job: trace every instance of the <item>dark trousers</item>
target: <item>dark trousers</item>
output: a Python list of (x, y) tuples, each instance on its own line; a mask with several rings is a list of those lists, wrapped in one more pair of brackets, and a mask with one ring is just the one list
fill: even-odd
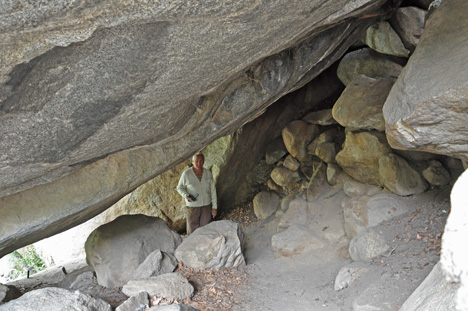
[(199, 207), (187, 207), (187, 234), (190, 234), (198, 228), (207, 225), (211, 220), (212, 215), (211, 213), (212, 205), (210, 204), (205, 206)]

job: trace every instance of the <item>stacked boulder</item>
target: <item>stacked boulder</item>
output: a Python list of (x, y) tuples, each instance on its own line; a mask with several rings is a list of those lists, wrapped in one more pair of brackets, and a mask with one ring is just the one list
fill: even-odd
[[(399, 197), (419, 194), (431, 188), (449, 185), (456, 177), (462, 163), (450, 157), (434, 154), (396, 150), (389, 145), (385, 131), (386, 127), (383, 112), (383, 107), (392, 88), (410, 56), (414, 52), (424, 26), (426, 11), (415, 7), (403, 7), (398, 9), (393, 17), (387, 21), (382, 21), (368, 28), (355, 48), (343, 57), (337, 68), (337, 75), (346, 88), (330, 108), (314, 111), (299, 120), (293, 121), (282, 130), (282, 136), (273, 141), (266, 152), (265, 161), (274, 166), (268, 185), (269, 191), (260, 192), (254, 199), (254, 212), (259, 219), (266, 219), (273, 216), (280, 217), (277, 234), (271, 240), (276, 257), (290, 256), (319, 249), (330, 243), (341, 244), (350, 243), (349, 253), (354, 260), (366, 260), (386, 250), (386, 242), (371, 229), (381, 222), (407, 212)], [(320, 200), (335, 194), (338, 188), (343, 188), (345, 195), (340, 212), (344, 214), (343, 229), (334, 230), (333, 239), (326, 239), (319, 229), (330, 227), (314, 228), (312, 212)], [(293, 241), (309, 241), (295, 247)], [(365, 248), (369, 244), (380, 245), (373, 249)]]

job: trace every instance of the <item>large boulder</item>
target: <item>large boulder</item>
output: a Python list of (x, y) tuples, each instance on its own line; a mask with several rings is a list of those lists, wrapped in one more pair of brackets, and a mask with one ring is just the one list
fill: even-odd
[(355, 78), (350, 82), (333, 107), (333, 117), (341, 125), (352, 131), (363, 130), (372, 130), (385, 131), (385, 122), (383, 117), (382, 108), (389, 93), (395, 81), (393, 78), (382, 78), (374, 79), (362, 75)]
[(185, 265), (195, 269), (202, 270), (212, 268), (226, 268), (237, 267), (246, 263), (242, 252), (243, 242), (243, 234), (240, 226), (236, 222), (226, 220), (211, 222), (211, 223), (196, 230), (185, 239), (180, 245), (175, 252), (175, 257)]
[(341, 166), (346, 173), (356, 180), (365, 183), (376, 185), (380, 185), (379, 170), (379, 159), (383, 156), (391, 152), (391, 150), (386, 141), (384, 133), (374, 131), (372, 132), (361, 132), (357, 133), (349, 132), (346, 133), (346, 139), (342, 150), (337, 154), (336, 159), (337, 163)]
[(445, 275), (451, 282), (460, 283), (456, 298), (456, 302), (457, 310), (468, 311), (468, 251), (466, 247), (466, 238), (468, 235), (468, 201), (466, 198), (466, 194), (468, 187), (468, 169), (459, 177), (454, 186), (451, 193), (451, 211), (446, 224), (443, 235), (442, 242), (441, 264)]
[[(2, 6), (0, 81), (0, 172), (0, 218), (7, 224), (0, 227), (0, 257), (20, 247), (70, 228), (98, 214), (140, 185), (188, 158), (212, 141), (235, 130), (256, 117), (268, 106), (284, 95), (303, 86), (340, 58), (361, 32), (387, 12), (384, 0), (303, 2), (299, 0), (286, 3), (278, 0), (253, 5), (246, 1), (223, 3), (190, 2), (175, 6), (152, 2), (138, 3), (104, 0), (97, 3), (82, 1), (70, 5), (70, 1), (33, 3), (16, 6), (8, 2)], [(360, 14), (372, 17), (360, 19)]]
[(79, 291), (73, 291), (65, 289), (52, 287), (48, 287), (31, 291), (18, 298), (0, 306), (0, 311), (27, 311), (31, 310), (40, 311), (107, 311), (111, 310), (111, 306), (103, 300), (94, 298)]
[(85, 243), (86, 257), (87, 262), (95, 270), (99, 285), (111, 288), (122, 286), (132, 279), (134, 272), (139, 266), (153, 251), (158, 250), (168, 253), (173, 253), (182, 241), (181, 237), (175, 232), (168, 228), (167, 224), (162, 219), (141, 215), (125, 215), (119, 217), (112, 222), (101, 226), (92, 232)]
[(468, 20), (464, 14), (468, 9), (468, 2), (463, 0), (443, 1), (439, 8), (432, 13), (426, 22), (425, 30), (415, 51), (391, 91), (384, 105), (383, 112), (386, 123), (386, 132), (390, 146), (399, 149), (411, 149), (449, 155), (468, 161), (468, 143), (466, 134), (468, 130), (468, 110), (466, 106), (468, 95), (468, 81), (466, 73), (468, 69), (468, 64), (465, 60), (468, 53)]

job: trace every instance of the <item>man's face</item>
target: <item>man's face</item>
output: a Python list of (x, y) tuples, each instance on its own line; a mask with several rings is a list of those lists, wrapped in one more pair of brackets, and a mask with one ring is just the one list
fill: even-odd
[(192, 165), (193, 163), (194, 168), (198, 169), (198, 170), (202, 168), (204, 163), (204, 159), (203, 156), (199, 155), (200, 156), (196, 156), (195, 159), (192, 160)]

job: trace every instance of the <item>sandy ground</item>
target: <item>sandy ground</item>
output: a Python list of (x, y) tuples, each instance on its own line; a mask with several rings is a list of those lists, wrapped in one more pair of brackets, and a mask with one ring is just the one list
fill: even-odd
[[(308, 254), (290, 258), (275, 259), (271, 247), (271, 236), (276, 233), (276, 225), (279, 219), (270, 219), (246, 228), (248, 238), (246, 248), (247, 272), (251, 279), (250, 285), (240, 292), (244, 302), (233, 309), (238, 310), (283, 310), (328, 310), (332, 311), (347, 310), (397, 310), (430, 272), (439, 259), (440, 249), (440, 241), (449, 208), (449, 188), (429, 191), (423, 194), (404, 199), (403, 203), (408, 205), (413, 211), (385, 222), (375, 228), (384, 235), (390, 246), (387, 252), (366, 262), (353, 263), (352, 265), (361, 268), (362, 274), (346, 288), (335, 291), (335, 279), (342, 267), (351, 263), (351, 259), (340, 259), (332, 252), (325, 249), (316, 254)], [(332, 210), (338, 201), (331, 198), (323, 203), (323, 210)]]
[[(449, 208), (449, 187), (442, 189), (432, 190), (423, 194), (402, 199), (402, 204), (407, 204), (411, 211), (381, 224), (374, 228), (384, 235), (389, 245), (389, 252), (365, 262), (353, 262), (348, 258), (341, 258), (337, 256), (333, 245), (318, 252), (287, 258), (275, 258), (271, 246), (271, 237), (277, 232), (278, 216), (261, 221), (256, 221), (250, 208), (237, 213), (237, 219), (244, 229), (246, 237), (245, 254), (247, 265), (238, 269), (197, 271), (185, 268), (179, 268), (178, 272), (186, 276), (195, 287), (195, 296), (182, 302), (204, 310), (256, 310), (287, 311), (328, 310), (332, 311), (397, 310), (425, 278), (439, 259), (440, 241)], [(65, 278), (60, 267), (56, 267), (47, 272), (36, 275), (29, 279), (18, 280), (12, 283), (24, 291), (47, 286), (68, 287), (77, 274), (90, 269), (82, 262), (75, 267), (67, 266), (69, 272)], [(343, 192), (339, 192), (320, 202), (320, 210), (314, 219), (318, 225), (326, 226), (328, 221), (336, 221), (337, 217), (342, 217), (341, 201), (345, 198)], [(119, 289), (106, 289), (96, 284), (88, 284), (82, 290), (111, 303), (114, 307), (126, 299)], [(360, 270), (359, 276), (346, 288), (335, 291), (335, 279), (341, 268), (350, 265)]]

